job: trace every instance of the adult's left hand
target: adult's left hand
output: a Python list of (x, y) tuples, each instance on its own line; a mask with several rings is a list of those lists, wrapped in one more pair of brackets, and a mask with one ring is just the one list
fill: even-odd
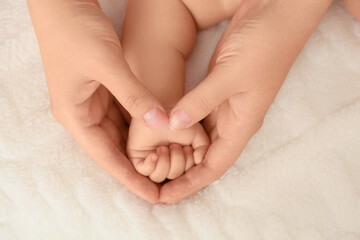
[(125, 108), (133, 118), (154, 129), (164, 127), (168, 121), (167, 115), (159, 100), (146, 88), (141, 83), (132, 72), (124, 58), (120, 42), (112, 25), (96, 0), (28, 0), (28, 6), (38, 41), (50, 96), (51, 104), (51, 109), (55, 119), (67, 129), (87, 154), (105, 170), (120, 181), (134, 193), (152, 203), (157, 203), (159, 195), (159, 186), (147, 178), (138, 173), (126, 156), (124, 149), (127, 135), (127, 127), (124, 122), (123, 116), (120, 111), (121, 107)]
[(209, 69), (209, 74), (200, 84), (181, 99), (170, 114), (170, 124), (173, 129), (182, 129), (188, 127), (206, 117), (204, 123), (212, 142), (202, 163), (188, 170), (185, 174), (174, 180), (163, 185), (160, 191), (160, 202), (169, 204), (174, 203), (195, 193), (205, 186), (221, 177), (226, 171), (237, 159), (250, 139), (262, 125), (263, 120), (266, 114), (297, 56), (331, 4), (332, 0), (296, 0), (292, 1), (284, 0), (269, 1), (265, 0), (251, 1), (245, 1), (240, 5), (215, 50)]

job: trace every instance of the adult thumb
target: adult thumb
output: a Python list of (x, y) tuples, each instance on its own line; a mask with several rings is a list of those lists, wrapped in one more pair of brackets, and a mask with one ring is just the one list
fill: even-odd
[(168, 122), (168, 117), (159, 100), (154, 96), (152, 92), (145, 87), (132, 72), (125, 62), (122, 67), (108, 70), (105, 77), (106, 79), (103, 83), (105, 87), (109, 90), (120, 103), (129, 113), (131, 117), (143, 122), (144, 124), (153, 129), (160, 129), (166, 126)]
[(233, 94), (234, 87), (226, 85), (226, 82), (231, 83), (232, 81), (223, 81), (224, 77), (223, 71), (215, 68), (202, 82), (183, 97), (176, 105), (173, 109), (170, 114), (170, 120), (169, 124), (170, 128), (176, 130), (180, 130), (189, 127), (198, 122), (204, 118), (208, 115), (217, 107), (226, 100), (229, 96)]

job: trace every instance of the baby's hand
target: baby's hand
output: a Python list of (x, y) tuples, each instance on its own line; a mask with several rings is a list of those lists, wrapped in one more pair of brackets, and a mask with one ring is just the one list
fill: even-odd
[(181, 175), (195, 164), (199, 164), (204, 157), (210, 142), (208, 137), (200, 123), (198, 123), (189, 128), (179, 131), (173, 131), (169, 128), (165, 128), (160, 130), (154, 130), (147, 127), (137, 120), (132, 119), (130, 126), (128, 139), (126, 148), (128, 156), (137, 171), (141, 174), (149, 177), (153, 182), (163, 182), (166, 178), (170, 179), (174, 179)]

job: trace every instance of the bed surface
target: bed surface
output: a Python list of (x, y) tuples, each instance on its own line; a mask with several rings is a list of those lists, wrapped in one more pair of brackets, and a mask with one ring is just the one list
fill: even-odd
[[(152, 205), (139, 198), (95, 164), (79, 147), (68, 132), (52, 118), (49, 99), (37, 43), (27, 10), (26, 1), (14, 0), (0, 0), (0, 214), (0, 240), (27, 239), (108, 239), (254, 239), (281, 240), (286, 239), (313, 240), (360, 240), (360, 25), (345, 9), (340, 0), (334, 3), (295, 63), (266, 118), (263, 127), (252, 139), (239, 159), (224, 176), (195, 195), (175, 205)], [(207, 66), (217, 40), (226, 26), (226, 22), (200, 33), (196, 48), (187, 68), (187, 89), (193, 88), (205, 75)], [(103, 0), (101, 4), (119, 33), (127, 1)]]

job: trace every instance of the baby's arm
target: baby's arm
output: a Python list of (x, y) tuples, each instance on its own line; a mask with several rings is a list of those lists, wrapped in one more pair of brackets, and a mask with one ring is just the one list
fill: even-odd
[[(132, 70), (142, 83), (157, 96), (165, 108), (169, 112), (184, 94), (185, 70), (185, 62), (192, 52), (196, 39), (197, 28), (204, 28), (230, 17), (242, 0), (220, 0), (214, 1), (200, 0), (196, 1), (166, 0), (130, 0), (123, 26), (122, 41), (124, 55)], [(209, 141), (204, 130), (199, 123), (194, 127), (187, 129), (187, 133), (179, 132), (175, 135), (170, 129), (164, 129), (165, 133), (148, 129), (143, 125), (135, 120), (130, 124), (129, 140), (127, 146), (127, 152), (135, 167), (139, 172), (150, 177), (153, 181), (161, 181), (165, 179), (167, 174), (170, 179), (178, 176), (195, 163), (200, 163), (205, 154)], [(165, 147), (157, 148), (161, 146), (167, 146), (172, 143), (178, 143), (184, 147), (181, 152), (178, 145), (170, 145), (170, 149)], [(194, 148), (193, 159), (189, 155), (190, 145)], [(187, 140), (180, 141), (185, 135)], [(193, 144), (197, 142), (202, 144)]]
[(191, 15), (180, 0), (130, 0), (128, 4), (126, 15), (124, 20), (122, 36), (121, 42), (123, 47), (124, 55), (132, 70), (144, 85), (156, 95), (166, 109), (170, 111), (171, 109), (184, 94), (185, 66), (185, 61), (192, 52), (196, 39), (196, 27)]
[(169, 112), (184, 94), (185, 70), (185, 62), (192, 52), (196, 41), (196, 35), (197, 29), (209, 27), (231, 17), (243, 0), (154, 0), (150, 1), (146, 0), (129, 0), (124, 21), (121, 40), (125, 57), (132, 70), (144, 85), (155, 94)]
[[(122, 41), (124, 55), (132, 70), (142, 83), (157, 96), (165, 108), (169, 112), (184, 94), (185, 70), (185, 62), (193, 50), (196, 39), (196, 26), (191, 15), (183, 3), (179, 0), (130, 0), (128, 6), (123, 28)], [(159, 131), (155, 131), (146, 127), (136, 120), (132, 120), (130, 127), (127, 151), (130, 159), (139, 172), (150, 177), (153, 181), (160, 182), (167, 178), (172, 179), (180, 175), (194, 164), (194, 159), (198, 164), (204, 155), (209, 142), (207, 135), (200, 124), (181, 132), (174, 132), (167, 128)]]

